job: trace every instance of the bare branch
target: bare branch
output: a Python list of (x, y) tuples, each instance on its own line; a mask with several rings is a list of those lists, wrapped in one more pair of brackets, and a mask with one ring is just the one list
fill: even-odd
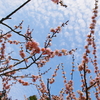
[(24, 6), (29, 2), (32, 0), (28, 0), (19, 7), (12, 12), (4, 18), (3, 17), (0, 21), (1, 24), (4, 20), (11, 18), (9, 17), (11, 16)]

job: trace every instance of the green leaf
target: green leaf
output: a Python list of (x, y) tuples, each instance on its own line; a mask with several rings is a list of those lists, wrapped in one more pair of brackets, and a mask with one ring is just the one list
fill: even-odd
[(36, 95), (32, 95), (34, 96), (30, 96), (29, 99), (30, 100), (37, 100), (37, 99)]

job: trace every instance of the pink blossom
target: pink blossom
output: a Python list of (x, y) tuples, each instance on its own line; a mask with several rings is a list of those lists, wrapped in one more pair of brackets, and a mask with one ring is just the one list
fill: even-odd
[(61, 52), (64, 54), (66, 54), (67, 50), (66, 49), (62, 49)]
[(25, 56), (25, 52), (24, 54), (23, 50), (20, 51), (20, 55), (23, 59)]
[(12, 69), (13, 65), (9, 65), (8, 69), (9, 68)]
[(33, 41), (28, 41), (26, 44), (26, 49), (27, 49), (31, 50), (39, 48), (38, 47), (39, 43), (36, 42), (32, 40)]
[(83, 70), (83, 67), (81, 63), (78, 67), (78, 70), (81, 71)]
[(45, 52), (45, 48), (41, 48), (41, 51), (44, 52)]
[(62, 56), (62, 53), (59, 53), (58, 56)]
[(55, 55), (59, 55), (59, 50), (55, 50)]
[(32, 81), (35, 82), (36, 82), (36, 80), (40, 77), (38, 76), (32, 75), (32, 79), (33, 77)]
[(20, 79), (17, 81), (20, 83), (24, 83), (24, 81)]
[(9, 38), (13, 35), (11, 34), (10, 33), (6, 35), (7, 37), (8, 38)]
[(54, 3), (58, 3), (60, 1), (58, 0), (50, 0), (54, 2)]
[(42, 48), (41, 51), (43, 52), (43, 56), (44, 55), (48, 54), (46, 55), (51, 55), (51, 51), (52, 52), (50, 48)]
[(10, 89), (10, 85), (7, 85), (6, 87), (5, 85), (5, 89)]
[(54, 32), (55, 34), (56, 30), (54, 29), (50, 29), (50, 32)]
[(50, 85), (51, 84), (55, 82), (55, 79), (53, 78), (49, 80)]
[(24, 82), (23, 85), (24, 86), (26, 86), (30, 84), (28, 82)]

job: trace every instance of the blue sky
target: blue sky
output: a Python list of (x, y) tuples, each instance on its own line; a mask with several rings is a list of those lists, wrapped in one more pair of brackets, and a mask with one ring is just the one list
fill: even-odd
[[(75, 53), (75, 63), (77, 68), (77, 64), (81, 62), (82, 55), (84, 52), (84, 46), (86, 43), (86, 35), (89, 34), (90, 29), (88, 28), (90, 23), (91, 23), (91, 16), (93, 15), (92, 10), (94, 7), (94, 0), (63, 0), (63, 2), (69, 7), (65, 8), (59, 5), (54, 4), (51, 0), (31, 0), (29, 3), (12, 16), (12, 19), (6, 21), (6, 23), (7, 23), (13, 27), (14, 25), (18, 25), (22, 20), (24, 20), (22, 32), (23, 35), (27, 29), (28, 25), (30, 25), (30, 28), (34, 30), (32, 34), (34, 40), (35, 39), (40, 45), (40, 47), (43, 47), (47, 34), (50, 33), (50, 29), (53, 28), (55, 28), (68, 20), (69, 20), (68, 25), (61, 29), (63, 30), (58, 34), (56, 38), (53, 39), (51, 48), (52, 50), (65, 48), (65, 49), (69, 50), (73, 49), (78, 48), (76, 52)], [(44, 81), (46, 81), (46, 78), (50, 76), (53, 70), (59, 63), (64, 63), (65, 69), (67, 72), (67, 79), (70, 79), (70, 75), (71, 65), (72, 60), (71, 56), (68, 56), (64, 57), (56, 57), (54, 58), (44, 66), (45, 68), (46, 69), (47, 69), (52, 66), (53, 67), (51, 71), (47, 74), (49, 76), (44, 76)], [(36, 89), (32, 86), (25, 87), (19, 84), (17, 84), (13, 86), (9, 95), (10, 96), (12, 96), (13, 100), (17, 99), (20, 100), (24, 100), (24, 96), (22, 95), (26, 95), (27, 97), (36, 93)], [(0, 2), (0, 18), (4, 17), (7, 15), (27, 0), (6, 0), (2, 1), (2, 0)], [(96, 36), (97, 52), (98, 58), (98, 62), (100, 59), (100, 34), (100, 13), (98, 13), (96, 29), (95, 28)], [(8, 45), (8, 51), (15, 50), (15, 52), (13, 54), (16, 58), (17, 56), (17, 51), (19, 48), (20, 47), (16, 47), (16, 50), (15, 49), (15, 47), (9, 47), (11, 45)], [(27, 71), (23, 72), (25, 73), (30, 72), (34, 72), (32, 73), (37, 74), (37, 69), (32, 67)], [(52, 88), (53, 93), (57, 94), (59, 89), (58, 87), (60, 86), (52, 85), (58, 89), (54, 89)], [(16, 35), (15, 34), (12, 38), (12, 39), (16, 38), (18, 40), (22, 40), (22, 38), (18, 39), (20, 38)], [(6, 33), (7, 29), (6, 28), (0, 25), (0, 26)], [(77, 81), (75, 83), (75, 88), (79, 89), (81, 87), (77, 87), (76, 85), (78, 84)], [(75, 72), (77, 76), (79, 74), (77, 69), (76, 70)], [(76, 77), (73, 79), (77, 80), (80, 78)], [(59, 71), (59, 75), (61, 75), (61, 71)], [(60, 83), (59, 78), (57, 78), (59, 83)], [(100, 11), (100, 8), (97, 10)], [(99, 5), (100, 7), (100, 3), (99, 1)]]

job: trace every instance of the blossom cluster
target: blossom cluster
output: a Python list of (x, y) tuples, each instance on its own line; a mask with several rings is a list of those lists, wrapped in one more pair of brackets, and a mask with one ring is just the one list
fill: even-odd
[(61, 26), (59, 26), (55, 29), (51, 28), (50, 32), (57, 33), (59, 33), (61, 30)]
[(52, 58), (56, 56), (60, 56), (58, 57), (63, 56), (74, 54), (72, 53), (75, 52), (75, 49), (70, 50), (72, 51), (68, 51), (65, 49), (52, 51), (50, 48), (41, 48), (42, 54), (45, 55), (42, 60), (41, 58), (40, 60), (36, 62), (38, 65), (38, 67), (44, 67), (42, 66), (46, 64), (46, 61), (47, 63), (50, 59), (51, 58)]
[[(87, 35), (87, 40), (86, 38), (87, 43), (84, 47), (85, 49), (85, 53), (83, 55), (83, 59), (81, 63), (81, 64), (78, 65), (78, 70), (80, 71), (80, 75), (82, 79), (81, 80), (82, 84), (81, 86), (83, 91), (78, 91), (79, 96), (80, 94), (79, 98), (82, 98), (80, 99), (86, 100), (87, 98), (90, 99), (90, 95), (88, 94), (91, 92), (87, 91), (93, 87), (97, 89), (96, 92), (95, 90), (95, 95), (96, 99), (97, 99), (99, 100), (100, 98), (99, 99), (100, 90), (98, 90), (99, 87), (100, 89), (99, 83), (100, 81), (98, 81), (100, 78), (100, 72), (97, 61), (97, 49), (95, 41), (95, 32), (96, 22), (96, 18), (98, 14), (98, 0), (95, 0), (95, 8), (93, 10), (93, 16), (91, 17), (92, 21), (89, 28), (90, 28), (90, 34)], [(93, 72), (90, 67), (89, 64), (89, 62), (92, 63), (93, 67), (94, 65), (94, 72), (96, 75), (96, 77), (95, 78), (91, 76), (90, 77), (89, 84), (90, 84), (88, 87), (87, 74), (89, 74)], [(84, 96), (84, 92), (86, 95), (87, 96)], [(90, 57), (91, 54), (93, 58)]]
[(24, 86), (30, 85), (29, 84), (29, 83), (24, 81), (20, 79), (18, 79), (18, 82), (22, 84)]

